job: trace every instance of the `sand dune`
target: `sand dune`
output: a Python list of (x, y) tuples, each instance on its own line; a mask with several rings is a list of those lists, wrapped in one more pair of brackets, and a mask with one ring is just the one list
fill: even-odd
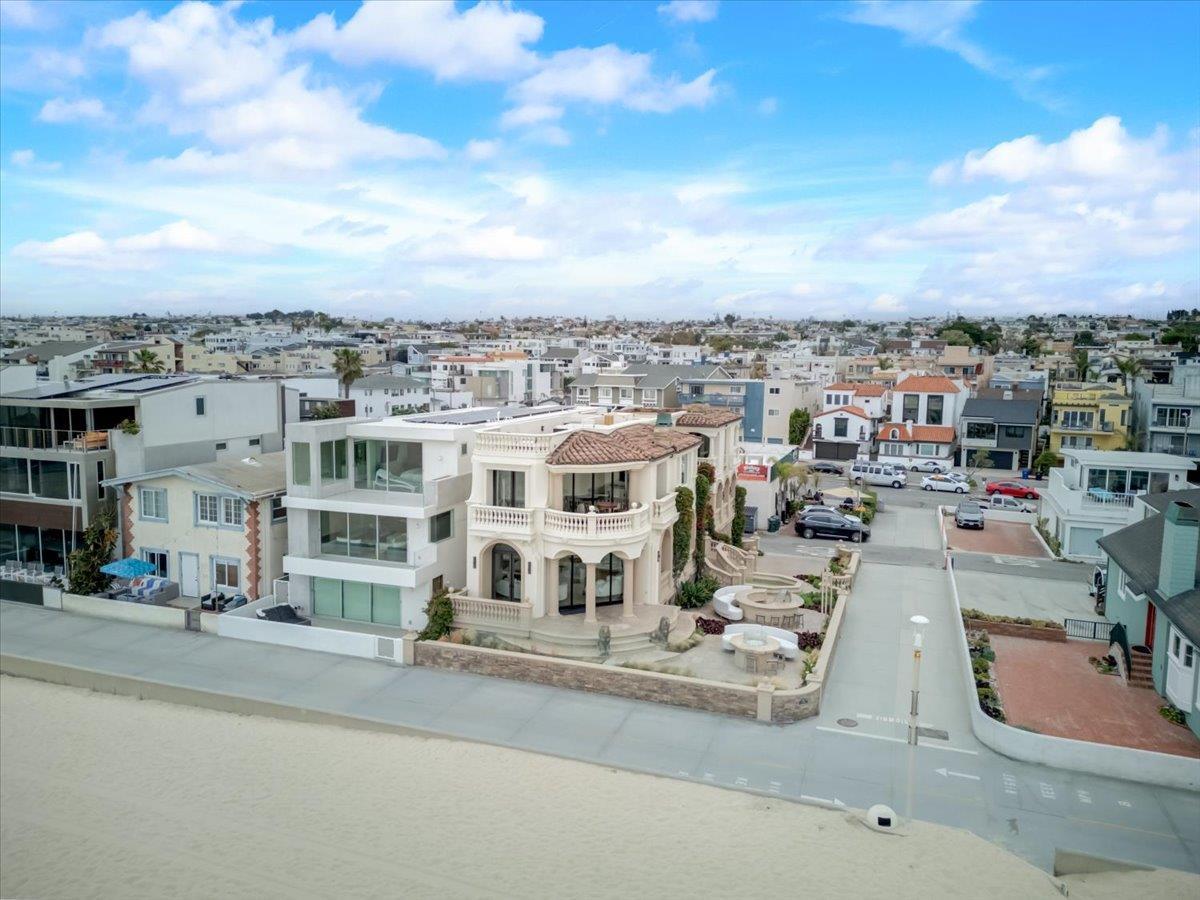
[[(0, 891), (3, 897), (520, 897), (841, 896), (872, 897), (1061, 897), (1048, 875), (966, 832), (915, 823), (904, 836), (880, 836), (858, 825), (849, 814), (465, 742), (371, 733), (221, 713), (89, 692), (6, 677), (0, 679)], [(1075, 897), (1200, 896), (1200, 879), (1175, 873), (1142, 873), (1071, 884)]]

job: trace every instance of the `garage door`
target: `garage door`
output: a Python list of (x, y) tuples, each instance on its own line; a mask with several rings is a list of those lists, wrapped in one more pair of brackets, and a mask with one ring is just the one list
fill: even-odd
[(1097, 542), (1103, 535), (1103, 529), (1072, 527), (1069, 532), (1067, 553), (1072, 556), (1091, 557), (1098, 557), (1100, 553)]
[(983, 451), (976, 448), (965, 449), (965, 459), (964, 466), (972, 468), (975, 464), (975, 456), (981, 452), (986, 452), (990, 460), (990, 468), (1012, 470), (1014, 466), (1014, 451), (991, 450)]
[(859, 444), (854, 442), (814, 441), (814, 456), (819, 459), (845, 461), (857, 458)]

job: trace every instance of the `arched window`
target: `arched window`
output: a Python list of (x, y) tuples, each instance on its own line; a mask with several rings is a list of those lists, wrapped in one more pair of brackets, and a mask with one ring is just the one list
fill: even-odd
[(522, 601), (522, 561), (518, 552), (507, 544), (497, 544), (491, 550), (492, 576), (492, 599), (515, 601)]
[(891, 440), (897, 440), (899, 436), (898, 428), (892, 428), (890, 434)]
[(560, 613), (571, 613), (584, 611), (586, 603), (586, 566), (578, 556), (569, 555), (560, 559), (558, 563), (558, 587), (559, 607)]

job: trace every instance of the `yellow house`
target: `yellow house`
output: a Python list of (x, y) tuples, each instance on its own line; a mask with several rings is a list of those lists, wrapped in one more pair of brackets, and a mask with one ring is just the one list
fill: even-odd
[(1120, 384), (1095, 383), (1061, 383), (1053, 389), (1050, 440), (1050, 448), (1056, 452), (1067, 449), (1127, 450), (1131, 412), (1131, 399)]

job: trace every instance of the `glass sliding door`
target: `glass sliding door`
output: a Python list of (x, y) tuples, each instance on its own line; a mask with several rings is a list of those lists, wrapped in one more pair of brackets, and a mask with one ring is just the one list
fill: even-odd
[(492, 576), (492, 599), (518, 601), (522, 600), (522, 561), (516, 550), (505, 544), (499, 544), (494, 546), (491, 552)]
[(596, 568), (596, 602), (597, 606), (622, 603), (624, 594), (624, 561), (610, 552)]
[(561, 613), (574, 613), (584, 611), (586, 603), (586, 565), (576, 556), (570, 555), (559, 560), (558, 565), (558, 587), (559, 609)]

